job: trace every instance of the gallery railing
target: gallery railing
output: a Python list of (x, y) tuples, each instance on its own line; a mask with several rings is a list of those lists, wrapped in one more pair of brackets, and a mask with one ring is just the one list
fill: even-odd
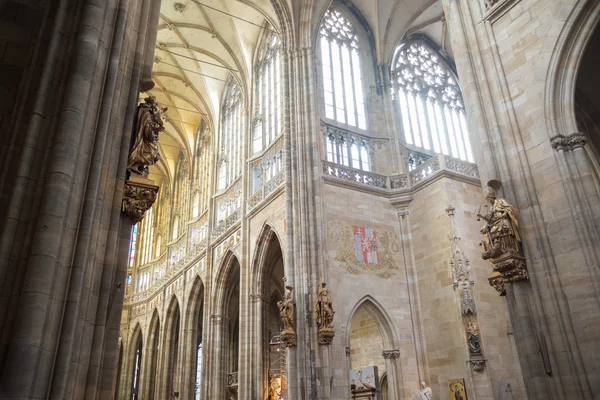
[(467, 176), (473, 178), (479, 178), (479, 174), (477, 165), (442, 154), (438, 154), (407, 173), (388, 176), (352, 168), (322, 160), (322, 169), (325, 176), (347, 181), (388, 191), (395, 191), (404, 189), (408, 189), (430, 179), (440, 171), (448, 171), (460, 175)]

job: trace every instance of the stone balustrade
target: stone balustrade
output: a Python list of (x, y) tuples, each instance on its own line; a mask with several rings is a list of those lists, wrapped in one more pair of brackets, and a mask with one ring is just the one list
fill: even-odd
[(324, 175), (328, 178), (347, 181), (374, 188), (392, 192), (407, 190), (428, 180), (435, 176), (441, 171), (446, 171), (461, 176), (478, 179), (479, 175), (477, 165), (442, 154), (438, 154), (425, 162), (406, 174), (400, 174), (387, 176), (367, 171), (355, 169), (326, 161), (322, 161), (322, 170)]

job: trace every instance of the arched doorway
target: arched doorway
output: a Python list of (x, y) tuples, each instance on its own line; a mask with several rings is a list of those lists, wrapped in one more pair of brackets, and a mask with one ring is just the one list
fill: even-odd
[[(349, 367), (350, 383), (355, 390), (364, 391), (375, 390), (379, 399), (393, 399), (400, 398), (401, 389), (400, 366), (396, 363), (399, 353), (396, 349), (397, 343), (391, 321), (381, 306), (371, 296), (365, 296), (355, 307), (351, 315), (347, 330), (349, 352)], [(384, 357), (384, 353), (393, 355)]]
[[(238, 258), (229, 250), (223, 258), (221, 265), (216, 275), (213, 279), (216, 283), (214, 294), (214, 305), (210, 320), (210, 324), (212, 340), (212, 346), (208, 349), (212, 367), (207, 371), (209, 399), (221, 400), (238, 399), (239, 343), (240, 301), (240, 266)], [(206, 354), (205, 350), (203, 347), (203, 355)]]
[(185, 372), (184, 373), (185, 379), (183, 383), (183, 389), (186, 394), (185, 398), (199, 400), (206, 397), (202, 390), (206, 383), (202, 376), (206, 374), (203, 367), (204, 350), (203, 346), (204, 322), (204, 299), (205, 293), (203, 283), (199, 276), (195, 278), (190, 294), (190, 300), (188, 303), (186, 314), (186, 324), (185, 333), (183, 337), (185, 341), (185, 348), (184, 352), (186, 359), (184, 363)]
[(598, 180), (598, 165), (600, 162), (600, 93), (597, 89), (600, 85), (600, 77), (597, 73), (597, 67), (600, 63), (600, 28), (597, 26), (591, 35), (586, 47), (578, 70), (575, 94), (575, 114), (579, 131), (586, 134), (591, 145), (590, 149), (592, 158), (596, 168), (596, 177)]
[(133, 358), (131, 376), (131, 386), (130, 391), (132, 400), (140, 400), (140, 388), (142, 368), (143, 352), (143, 341), (141, 329), (138, 324), (133, 337), (135, 339), (131, 342), (134, 344), (132, 358)]
[(158, 399), (157, 386), (157, 371), (159, 354), (158, 353), (159, 348), (160, 326), (160, 319), (157, 311), (155, 308), (149, 327), (148, 342), (146, 353), (147, 360), (146, 364), (147, 366), (144, 378), (145, 386), (144, 393), (148, 394), (144, 397), (150, 400)]
[(284, 268), (282, 250), (277, 236), (272, 231), (269, 236), (268, 245), (263, 262), (264, 266), (263, 271), (264, 276), (259, 287), (261, 294), (260, 311), (261, 319), (261, 338), (262, 345), (259, 349), (262, 366), (262, 398), (275, 399), (287, 399), (287, 374), (286, 370), (287, 362), (286, 357), (287, 353), (279, 334), (283, 328), (278, 303), (283, 300), (285, 287), (284, 278)]
[(160, 399), (169, 399), (173, 397), (178, 397), (180, 392), (179, 381), (180, 376), (179, 369), (179, 354), (180, 332), (180, 323), (181, 319), (179, 303), (174, 295), (167, 310), (165, 322), (165, 330), (163, 342), (162, 375), (163, 382), (161, 385), (161, 392)]
[(254, 338), (249, 374), (255, 378), (251, 383), (251, 391), (253, 398), (264, 400), (274, 398), (287, 399), (287, 351), (280, 338), (282, 325), (278, 302), (283, 300), (285, 288), (284, 275), (284, 265), (282, 247), (275, 231), (266, 223), (261, 233), (256, 240), (257, 245), (253, 257), (250, 290), (250, 329)]

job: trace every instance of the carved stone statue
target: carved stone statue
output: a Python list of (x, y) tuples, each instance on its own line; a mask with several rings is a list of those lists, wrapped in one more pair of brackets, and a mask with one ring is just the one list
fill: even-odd
[(485, 205), (487, 212), (482, 213), (481, 207), (477, 215), (478, 219), (484, 219), (487, 223), (481, 227), (480, 231), (483, 236), (481, 244), (483, 250), (482, 258), (488, 260), (492, 265), (494, 270), (488, 278), (489, 282), (502, 296), (506, 294), (505, 284), (529, 279), (520, 244), (521, 240), (519, 233), (519, 223), (514, 207), (505, 200), (496, 198), (496, 191), (488, 186), (486, 198), (487, 204)]
[(130, 172), (148, 177), (148, 167), (154, 164), (159, 160), (160, 156), (158, 148), (158, 141), (159, 133), (164, 131), (164, 125), (160, 114), (167, 112), (167, 108), (160, 109), (155, 96), (149, 96), (138, 107), (132, 147), (129, 155), (127, 168)]
[(432, 389), (426, 385), (425, 381), (421, 382), (421, 388), (420, 392), (421, 400), (431, 400), (433, 396), (432, 395)]
[(324, 344), (330, 344), (335, 334), (332, 324), (335, 312), (332, 307), (332, 301), (325, 283), (321, 282), (319, 286), (318, 298), (315, 307), (315, 317), (319, 331), (319, 343)]
[(508, 253), (520, 254), (520, 248), (519, 244), (521, 240), (518, 232), (519, 224), (515, 208), (505, 200), (496, 198), (496, 191), (492, 188), (488, 186), (486, 199), (488, 212), (483, 214), (479, 211), (477, 217), (483, 219), (487, 222), (480, 230), (484, 237), (482, 243), (483, 250), (482, 257), (484, 259), (495, 258)]
[(471, 321), (469, 321), (467, 329), (467, 340), (469, 348), (469, 352), (472, 354), (476, 354), (478, 355), (482, 353), (480, 345), (480, 340), (478, 327)]
[(284, 328), (281, 334), (281, 338), (287, 347), (291, 347), (296, 346), (296, 336), (293, 328), (294, 320), (294, 303), (291, 295), (292, 287), (290, 286), (286, 286), (286, 292), (285, 296), (283, 300), (277, 303), (279, 309), (282, 322)]

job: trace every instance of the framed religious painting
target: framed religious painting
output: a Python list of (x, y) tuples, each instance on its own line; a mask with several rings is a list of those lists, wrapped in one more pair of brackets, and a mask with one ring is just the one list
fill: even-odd
[(462, 378), (458, 379), (448, 380), (448, 392), (450, 400), (468, 400), (467, 394), (465, 386), (464, 380), (465, 379)]

